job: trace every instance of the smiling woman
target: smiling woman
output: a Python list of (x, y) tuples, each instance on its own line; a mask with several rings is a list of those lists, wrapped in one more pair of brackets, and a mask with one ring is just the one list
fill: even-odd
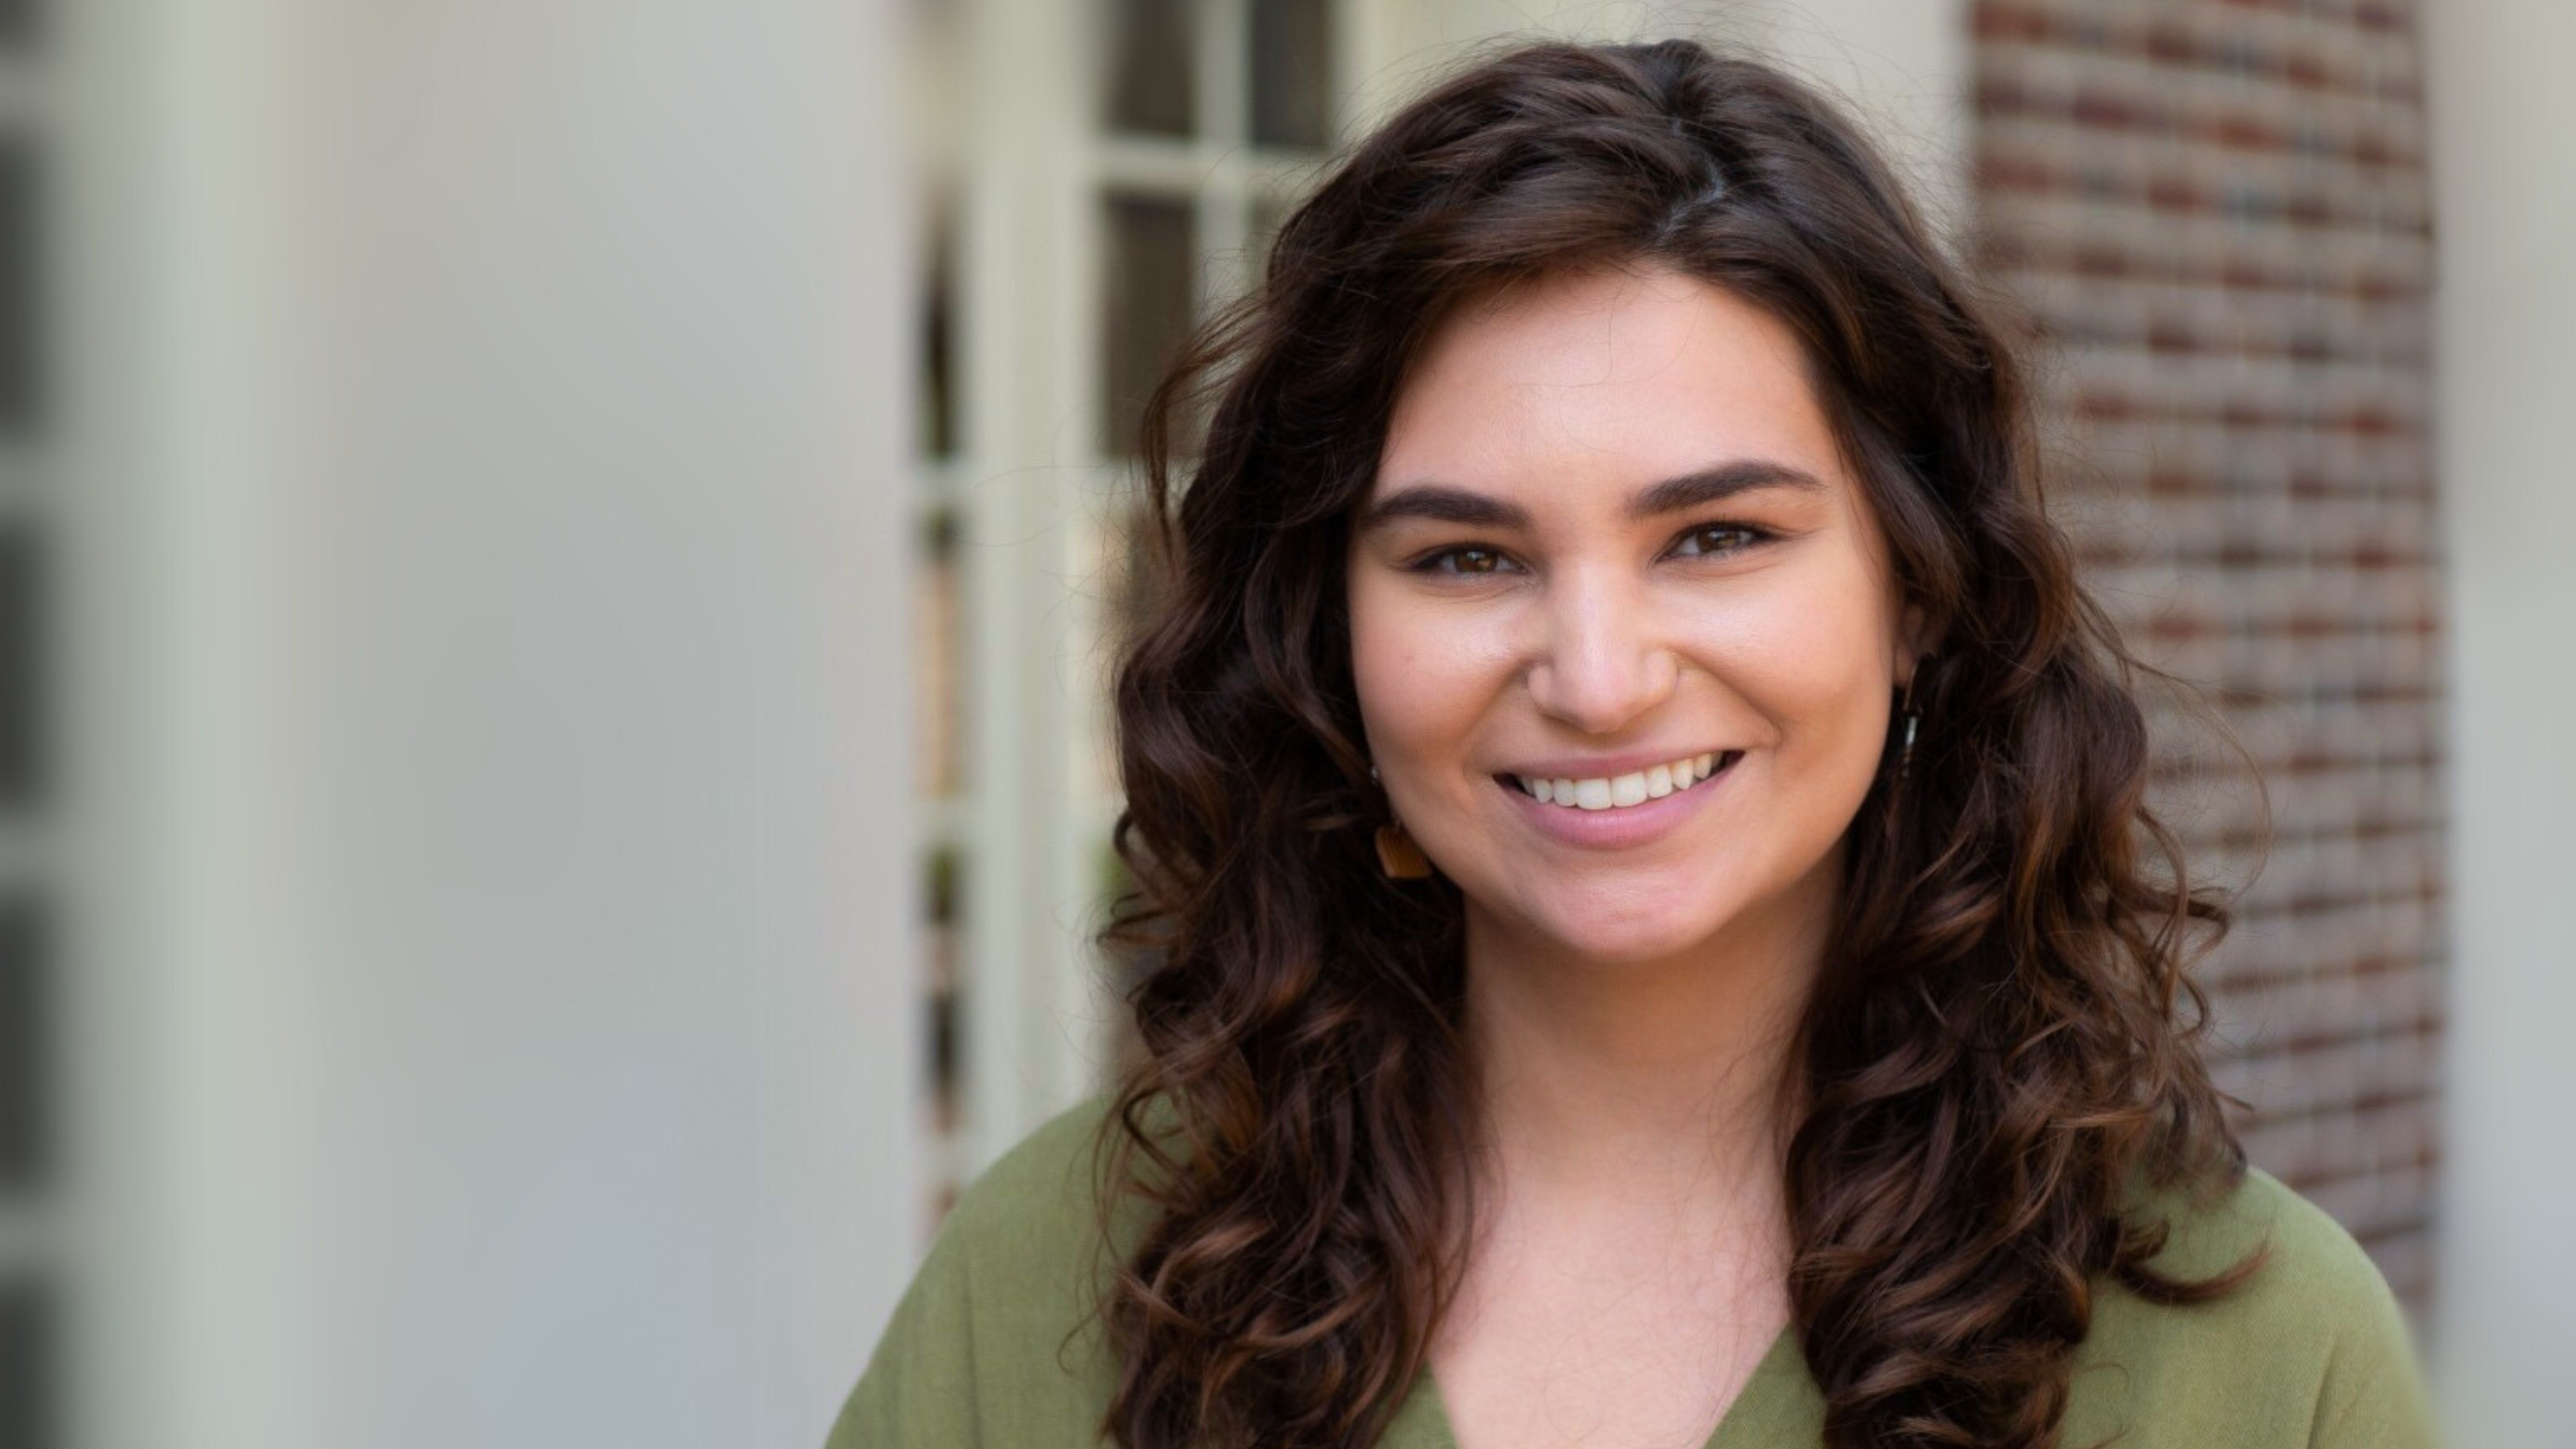
[[(842, 1415), (836, 1445), (1383, 1446), (1681, 1446), (2426, 1445), (2432, 1433), (2396, 1302), (2349, 1235), (2243, 1157), (2198, 1051), (2206, 1004), (2186, 965), (2228, 921), (2143, 802), (2149, 755), (2134, 670), (2041, 508), (2017, 366), (1859, 133), (1815, 94), (1762, 64), (1669, 43), (1521, 48), (1465, 70), (1364, 140), (1281, 229), (1260, 291), (1200, 335), (1147, 410), (1144, 439), (1167, 582), (1117, 675), (1126, 858), (1140, 885), (1111, 934), (1157, 958), (1130, 1000), (1147, 1057), (1118, 1090), (1036, 1133), (961, 1199)], [(1169, 446), (1202, 387), (1216, 391), (1205, 446), (1181, 488)]]
[[(1373, 498), (1363, 506), (1346, 564), (1352, 667), (1368, 745), (1394, 813), (1461, 892), (1470, 959), (1499, 984), (1527, 980), (1532, 956), (1619, 966), (1625, 991), (1664, 976), (1685, 993), (1804, 993), (1842, 873), (1839, 845), (1881, 763), (1890, 691), (1908, 683), (1930, 640), (1897, 589), (1879, 530), (1806, 378), (1796, 339), (1779, 322), (1724, 289), (1661, 265), (1559, 273), (1457, 312), (1418, 358), (1389, 423)], [(1719, 758), (1729, 767), (1705, 788), (1672, 790), (1673, 766), (1692, 779)], [(1690, 1000), (1689, 1019), (1728, 1019), (1726, 1000)]]

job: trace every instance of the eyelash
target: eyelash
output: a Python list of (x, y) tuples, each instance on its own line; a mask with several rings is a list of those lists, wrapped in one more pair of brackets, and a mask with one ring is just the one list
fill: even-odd
[[(1706, 534), (1722, 532), (1745, 535), (1745, 541), (1733, 547), (1684, 557), (1713, 557), (1742, 552), (1774, 540), (1778, 535), (1758, 525), (1732, 522), (1710, 522), (1693, 526), (1676, 537), (1674, 547)], [(1445, 547), (1423, 556), (1407, 566), (1407, 572), (1461, 579), (1492, 577), (1496, 571), (1465, 572), (1439, 567), (1442, 561), (1469, 554), (1484, 554), (1507, 559), (1503, 551), (1486, 545), (1470, 543)]]

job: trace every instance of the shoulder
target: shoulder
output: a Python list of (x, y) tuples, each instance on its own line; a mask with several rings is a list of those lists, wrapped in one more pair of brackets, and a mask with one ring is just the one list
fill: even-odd
[(994, 1266), (1080, 1238), (1097, 1237), (1102, 1176), (1108, 1166), (1104, 1150), (1112, 1097), (1102, 1092), (1060, 1112), (1013, 1145), (963, 1189), (942, 1223), (939, 1238), (954, 1241), (954, 1251)]
[(2146, 1267), (2168, 1278), (2193, 1282), (2212, 1278), (2259, 1254), (2259, 1266), (2233, 1290), (2207, 1302), (2164, 1306), (2115, 1283), (2104, 1287), (2091, 1335), (2077, 1355), (2077, 1400), (2100, 1412), (2100, 1428), (2126, 1427), (2137, 1445), (2208, 1442), (2426, 1449), (2432, 1442), (2429, 1414), (2406, 1317), (2375, 1263), (2341, 1223), (2267, 1172), (2251, 1166), (2234, 1185), (2204, 1189), (2165, 1188), (2143, 1193), (2132, 1204), (2139, 1219), (2167, 1223), (2170, 1237)]
[[(1104, 1092), (1056, 1115), (1006, 1151), (962, 1191), (948, 1213), (839, 1417), (829, 1449), (898, 1444), (1090, 1445), (1109, 1390), (1108, 1365), (1092, 1314), (1113, 1262), (1100, 1217), (1102, 1175), (1106, 1170), (1111, 1097)], [(1133, 1232), (1133, 1214), (1123, 1214), (1114, 1226)]]
[(2261, 1303), (2284, 1307), (2323, 1299), (2365, 1300), (2387, 1293), (2386, 1283), (2364, 1249), (2338, 1221), (2264, 1169), (2249, 1165), (2240, 1179), (2230, 1186), (2167, 1187), (2144, 1190), (2133, 1198), (2132, 1214), (2148, 1222), (2162, 1220), (2171, 1230), (2167, 1243), (2147, 1266), (2169, 1277), (2199, 1279), (2223, 1272), (2252, 1252), (2263, 1252), (2263, 1266), (2241, 1292), (2246, 1307)]

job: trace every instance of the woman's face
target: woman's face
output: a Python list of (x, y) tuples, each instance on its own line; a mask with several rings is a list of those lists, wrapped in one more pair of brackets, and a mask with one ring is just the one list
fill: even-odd
[(1428, 345), (1396, 402), (1374, 489), (1354, 522), (1348, 571), (1353, 660), (1366, 737), (1395, 814), (1463, 894), (1475, 929), (1601, 962), (1667, 959), (1740, 933), (1822, 922), (1840, 873), (1839, 844), (1883, 758), (1892, 694), (1917, 655), (1872, 514), (1808, 385), (1794, 335), (1734, 294), (1665, 268), (1563, 274), (1461, 309)]

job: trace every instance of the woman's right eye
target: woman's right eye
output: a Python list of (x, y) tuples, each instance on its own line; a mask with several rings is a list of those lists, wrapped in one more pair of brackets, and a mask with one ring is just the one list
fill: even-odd
[(1441, 550), (1420, 559), (1411, 566), (1411, 571), (1461, 577), (1485, 576), (1503, 571), (1509, 562), (1499, 551), (1479, 546), (1460, 546)]

